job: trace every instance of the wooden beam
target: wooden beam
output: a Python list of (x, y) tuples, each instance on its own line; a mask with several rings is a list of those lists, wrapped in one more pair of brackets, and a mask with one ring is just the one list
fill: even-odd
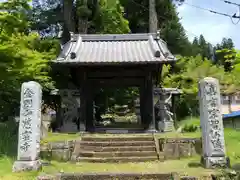
[(112, 86), (116, 87), (115, 86), (119, 87), (132, 86), (141, 86), (139, 85), (143, 82), (143, 78), (110, 78), (108, 79), (88, 79), (88, 80), (90, 83), (100, 87), (102, 86), (106, 87), (104, 86)]
[(118, 77), (122, 77), (126, 76), (131, 77), (143, 77), (146, 73), (145, 71), (137, 70), (118, 70), (114, 71), (103, 71), (105, 72), (99, 71), (93, 71), (88, 73), (88, 78), (97, 78)]
[(79, 72), (84, 71), (88, 71), (90, 73), (100, 73), (111, 72), (115, 73), (116, 72), (130, 72), (137, 71), (141, 73), (150, 71), (155, 70), (156, 70), (156, 65), (145, 65), (147, 64), (141, 65), (137, 64), (133, 65), (134, 64), (124, 65), (119, 64), (121, 65), (117, 65), (99, 66), (85, 67), (78, 67), (79, 71)]

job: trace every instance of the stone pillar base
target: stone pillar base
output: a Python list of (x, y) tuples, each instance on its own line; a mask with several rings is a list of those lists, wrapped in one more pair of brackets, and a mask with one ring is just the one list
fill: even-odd
[(29, 171), (37, 171), (41, 169), (42, 167), (41, 161), (40, 160), (36, 160), (34, 161), (15, 161), (13, 165), (12, 171), (14, 172)]
[(151, 122), (145, 130), (146, 133), (154, 133), (158, 132), (156, 129), (156, 127), (154, 123), (155, 122)]
[(144, 131), (146, 132), (144, 133), (155, 133), (159, 132), (155, 129), (148, 129)]
[(80, 132), (85, 132), (86, 131), (86, 127), (84, 122), (80, 121)]
[(204, 168), (212, 169), (217, 168), (225, 168), (230, 167), (230, 162), (228, 157), (202, 157), (201, 160), (202, 165), (203, 163)]
[(169, 132), (174, 131), (174, 122), (170, 121), (159, 121), (158, 125), (158, 129), (162, 132)]

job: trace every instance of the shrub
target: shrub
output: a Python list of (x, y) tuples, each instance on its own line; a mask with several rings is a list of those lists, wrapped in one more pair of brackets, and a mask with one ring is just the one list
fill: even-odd
[(198, 126), (191, 124), (189, 125), (185, 125), (182, 130), (184, 132), (196, 132), (198, 130)]
[(181, 121), (180, 120), (179, 126), (182, 127), (182, 131), (185, 132), (195, 132), (199, 130), (200, 124), (200, 119), (197, 117), (192, 117), (194, 118), (189, 117), (185, 119)]
[(16, 122), (12, 121), (9, 121), (5, 123), (0, 123), (0, 156), (9, 156), (14, 157), (16, 156), (17, 148), (18, 129), (18, 126)]

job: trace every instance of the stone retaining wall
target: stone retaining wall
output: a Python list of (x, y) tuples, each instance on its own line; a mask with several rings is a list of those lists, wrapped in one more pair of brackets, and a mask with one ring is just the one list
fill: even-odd
[(189, 157), (194, 156), (198, 154), (201, 154), (202, 150), (202, 143), (200, 139), (201, 138), (160, 138), (159, 141), (159, 146), (160, 152), (163, 152), (164, 154), (165, 159), (178, 159), (182, 157)]
[(59, 142), (51, 142), (47, 144), (42, 145), (41, 148), (41, 157), (45, 159), (61, 161), (69, 161), (71, 159), (72, 153), (74, 149), (75, 145), (75, 141), (63, 141)]
[(96, 180), (113, 180), (117, 179), (126, 180), (134, 180), (138, 179), (145, 180), (171, 180), (213, 180), (214, 178), (210, 176), (204, 176), (200, 178), (187, 176), (182, 177), (176, 173), (165, 173), (167, 174), (153, 173), (142, 174), (136, 173), (120, 173), (116, 174), (110, 173), (96, 173), (98, 174), (92, 173), (87, 173), (83, 174), (79, 173), (58, 173), (60, 174), (52, 175), (42, 175), (38, 176), (37, 180)]
[[(164, 159), (177, 159), (185, 157), (189, 157), (194, 156), (198, 154), (201, 154), (201, 142), (200, 138), (191, 138), (193, 139), (187, 138), (163, 138), (159, 139), (159, 151), (164, 153)], [(79, 141), (62, 141), (58, 142), (50, 142), (41, 146), (41, 157), (45, 159), (61, 161), (70, 161), (72, 156), (74, 156), (74, 148), (75, 148), (79, 149), (80, 143)]]

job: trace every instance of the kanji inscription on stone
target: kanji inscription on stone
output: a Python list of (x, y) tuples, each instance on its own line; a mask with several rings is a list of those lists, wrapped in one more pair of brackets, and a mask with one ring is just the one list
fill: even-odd
[(221, 157), (225, 157), (225, 152), (224, 131), (221, 110), (220, 93), (220, 89), (218, 80), (214, 78), (208, 77), (206, 78), (205, 78), (199, 82), (199, 95), (200, 115), (201, 123), (203, 147), (203, 156), (207, 158), (210, 157), (215, 157), (213, 158)]
[(22, 84), (21, 93), (21, 102), (20, 115), (19, 128), (18, 149), (18, 160), (33, 161), (38, 159), (39, 154), (38, 150), (40, 139), (40, 135), (41, 113), (42, 90), (41, 86), (38, 83), (30, 81), (32, 82), (27, 82)]

